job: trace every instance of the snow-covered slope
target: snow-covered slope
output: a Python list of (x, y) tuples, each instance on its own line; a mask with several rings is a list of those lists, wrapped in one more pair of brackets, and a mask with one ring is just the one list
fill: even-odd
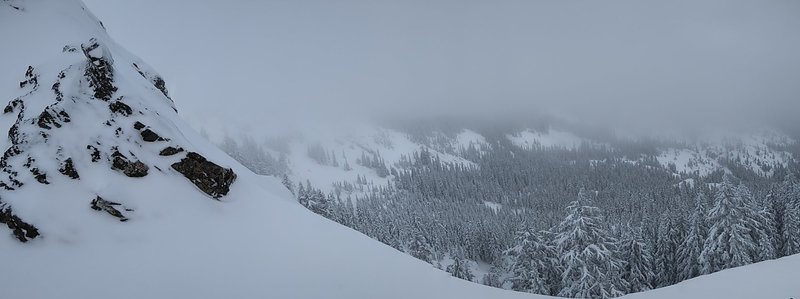
[(755, 298), (800, 298), (800, 286), (797, 282), (800, 271), (800, 255), (794, 255), (775, 260), (771, 260), (736, 268), (726, 270), (684, 281), (675, 285), (645, 292), (627, 295), (621, 298), (642, 299), (702, 298), (750, 299)]
[[(306, 130), (297, 137), (288, 140), (288, 165), (292, 182), (308, 182), (326, 192), (333, 192), (335, 184), (345, 182), (355, 185), (359, 177), (371, 186), (385, 186), (392, 180), (392, 176), (378, 173), (374, 167), (364, 166), (368, 163), (359, 162), (363, 156), (370, 158), (376, 156), (381, 158), (388, 170), (394, 167), (398, 168), (403, 156), (410, 157), (424, 149), (430, 151), (431, 155), (438, 156), (441, 161), (475, 166), (473, 163), (457, 155), (457, 149), (469, 147), (470, 143), (477, 146), (485, 142), (482, 136), (469, 130), (464, 130), (453, 138), (438, 138), (438, 142), (444, 140), (447, 144), (437, 143), (438, 147), (412, 140), (408, 134), (395, 130), (368, 125), (362, 125), (345, 130), (326, 130), (322, 129)], [(327, 162), (322, 162), (308, 153), (314, 147), (322, 148), (327, 155)]]
[[(313, 214), (295, 202), (285, 188), (273, 178), (256, 176), (197, 135), (178, 117), (169, 100), (153, 81), (152, 69), (139, 73), (133, 63), (144, 69), (144, 65), (113, 42), (78, 0), (32, 0), (26, 1), (0, 2), (0, 38), (6, 46), (1, 49), (3, 87), (0, 96), (11, 99), (24, 96), (2, 119), (5, 128), (17, 125), (19, 132), (4, 143), (9, 147), (20, 146), (20, 152), (2, 159), (12, 172), (5, 175), (21, 183), (0, 193), (5, 208), (12, 208), (14, 215), (37, 228), (37, 235), (23, 233), (25, 243), (17, 241), (10, 230), (0, 229), (0, 263), (4, 273), (0, 278), (2, 298), (305, 298), (526, 298), (530, 296), (486, 287), (459, 280), (362, 235)], [(218, 165), (229, 167), (238, 175), (226, 194), (209, 192), (186, 178), (173, 165), (187, 156), (186, 151), (197, 152)], [(183, 147), (185, 151), (166, 157), (159, 153), (169, 145)], [(71, 157), (76, 177), (57, 171)], [(46, 116), (44, 123), (50, 129), (39, 126), (40, 112), (57, 109), (52, 119)], [(106, 80), (93, 80), (96, 66), (104, 67)], [(114, 111), (109, 105), (122, 100), (131, 110)], [(121, 169), (113, 169), (117, 151), (126, 157)], [(95, 87), (108, 83), (117, 89), (108, 88), (98, 94)], [(63, 100), (51, 87), (58, 81)], [(161, 140), (143, 132), (148, 129), (158, 133)], [(145, 128), (134, 129), (136, 121), (147, 124)], [(28, 65), (34, 66), (30, 76), (24, 76)], [(125, 218), (114, 217), (111, 207)], [(106, 202), (94, 201), (99, 194)], [(97, 151), (100, 159), (92, 161)], [(98, 149), (87, 149), (87, 143)]]
[(696, 172), (702, 175), (706, 175), (716, 170), (726, 168), (720, 162), (726, 160), (744, 167), (756, 173), (766, 175), (772, 175), (775, 166), (787, 166), (794, 158), (792, 154), (779, 148), (797, 142), (787, 135), (771, 130), (764, 130), (754, 133), (748, 133), (730, 134), (693, 140), (678, 141), (686, 145), (679, 148), (665, 148), (657, 158), (660, 164), (667, 167), (671, 164), (675, 166), (675, 171), (691, 173)]

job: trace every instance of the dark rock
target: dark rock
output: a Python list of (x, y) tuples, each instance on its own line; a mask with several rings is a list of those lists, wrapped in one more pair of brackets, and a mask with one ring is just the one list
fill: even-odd
[(148, 173), (149, 168), (147, 165), (140, 161), (137, 161), (130, 163), (128, 167), (122, 172), (129, 177), (143, 177), (147, 175)]
[(141, 161), (130, 162), (127, 157), (126, 157), (118, 151), (114, 151), (111, 156), (112, 156), (112, 169), (119, 170), (123, 172), (126, 176), (131, 177), (145, 177), (148, 173), (149, 167)]
[(90, 85), (94, 91), (95, 98), (107, 101), (111, 100), (112, 94), (118, 90), (113, 84), (113, 67), (112, 69), (113, 60), (110, 56), (108, 49), (103, 46), (93, 37), (88, 43), (80, 45), (84, 54), (89, 61), (87, 65), (85, 73)]
[(47, 129), (52, 129), (52, 127), (60, 128), (62, 126), (61, 122), (67, 123), (71, 121), (70, 116), (64, 111), (55, 112), (51, 105), (40, 114), (38, 118), (37, 123), (40, 128)]
[(137, 120), (134, 124), (134, 129), (139, 130), (140, 130), (145, 127), (147, 127), (144, 124), (138, 121)]
[(64, 96), (62, 91), (60, 89), (60, 81), (56, 81), (51, 88), (54, 93), (56, 96), (56, 100), (57, 102), (62, 101)]
[(64, 161), (59, 169), (59, 172), (73, 179), (79, 179), (79, 175), (77, 171), (75, 170), (73, 162), (71, 158), (69, 158)]
[(38, 126), (44, 129), (51, 129), (51, 125), (58, 127), (61, 127), (61, 123), (60, 125), (55, 119), (55, 117), (45, 110), (39, 116), (37, 122)]
[(132, 110), (131, 107), (119, 100), (118, 100), (109, 104), (109, 108), (112, 112), (117, 113), (124, 116), (128, 116), (132, 114)]
[(140, 133), (144, 141), (149, 142), (161, 141), (165, 141), (167, 140), (161, 137), (156, 133), (150, 129), (146, 129)]
[(5, 113), (10, 113), (14, 111), (17, 107), (23, 108), (24, 110), (24, 102), (19, 98), (13, 100), (5, 107), (4, 112)]
[(12, 144), (16, 145), (21, 143), (21, 140), (19, 132), (19, 125), (20, 124), (16, 123), (9, 128), (8, 137)]
[[(26, 242), (39, 236), (40, 235), (37, 228), (34, 226), (21, 220), (20, 218), (13, 213), (10, 207), (2, 207), (0, 210), (0, 223), (5, 223), (10, 230), (12, 230), (13, 235), (21, 242)], [(0, 202), (0, 207), (2, 204)]]
[(182, 160), (171, 165), (171, 167), (183, 175), (201, 190), (212, 197), (218, 199), (227, 194), (236, 178), (236, 175), (232, 169), (222, 167), (208, 160), (204, 157), (194, 152), (190, 152)]
[(91, 145), (87, 145), (87, 149), (91, 151), (90, 155), (91, 157), (92, 162), (98, 162), (101, 158), (100, 151), (95, 147)]
[(170, 97), (167, 90), (165, 85), (166, 85), (165, 81), (161, 77), (157, 76), (155, 76), (152, 81), (153, 85), (158, 89), (168, 98), (170, 98)]
[(159, 155), (164, 156), (171, 156), (184, 151), (183, 149), (179, 147), (177, 148), (170, 146), (168, 146), (160, 151), (159, 154)]
[[(115, 206), (121, 206), (121, 204), (116, 202), (110, 201), (105, 200), (99, 196), (97, 196), (96, 199), (92, 200), (91, 205), (91, 209), (98, 211), (104, 211), (113, 216), (117, 218), (122, 222), (129, 220), (122, 212), (118, 210)], [(124, 210), (129, 211), (133, 211), (132, 209), (124, 208)]]
[(155, 75), (149, 74), (142, 71), (138, 64), (134, 63), (133, 64), (134, 67), (140, 75), (149, 81), (158, 89), (169, 99), (171, 99), (166, 88), (166, 84), (162, 77)]
[(31, 168), (30, 171), (38, 182), (42, 184), (49, 184), (48, 180), (47, 182), (47, 177), (45, 173), (41, 172), (38, 168)]
[(17, 145), (13, 145), (7, 149), (4, 153), (2, 160), (3, 161), (8, 161), (8, 159), (22, 153), (22, 150)]
[(35, 87), (38, 86), (38, 77), (34, 74), (34, 70), (32, 66), (29, 66), (25, 74), (26, 80), (19, 83), (19, 87), (22, 88), (29, 84), (33, 84), (35, 89)]

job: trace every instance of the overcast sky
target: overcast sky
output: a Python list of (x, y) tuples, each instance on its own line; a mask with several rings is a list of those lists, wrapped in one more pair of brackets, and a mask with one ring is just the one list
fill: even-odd
[(320, 115), (375, 116), (401, 116), (455, 115), (497, 117), (546, 111), (592, 121), (664, 122), (668, 119), (775, 118), (798, 113), (800, 104), (800, 1), (467, 1), (265, 1), (85, 0), (89, 8), (103, 21), (112, 37), (157, 69), (164, 76), (182, 115), (197, 124), (224, 120), (232, 124), (272, 125), (285, 119), (306, 120), (319, 119)]

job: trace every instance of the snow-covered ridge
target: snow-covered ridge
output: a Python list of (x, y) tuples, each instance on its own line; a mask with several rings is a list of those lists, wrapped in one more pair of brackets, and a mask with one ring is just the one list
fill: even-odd
[[(346, 133), (327, 133), (323, 134), (311, 132), (304, 133), (301, 138), (294, 138), (289, 143), (288, 163), (292, 181), (301, 182), (309, 181), (316, 187), (326, 192), (334, 191), (334, 184), (343, 182), (356, 183), (360, 177), (362, 181), (366, 180), (369, 185), (384, 186), (388, 184), (392, 178), (391, 173), (384, 173), (372, 165), (361, 160), (377, 157), (381, 160), (388, 170), (392, 168), (400, 168), (399, 164), (404, 156), (409, 159), (416, 152), (428, 150), (445, 162), (457, 163), (475, 166), (473, 163), (455, 154), (437, 150), (412, 140), (406, 133), (379, 127), (364, 126)], [(460, 146), (463, 142), (468, 146), (470, 142), (479, 142), (483, 137), (473, 132), (469, 136), (465, 135), (453, 142)], [(321, 159), (308, 152), (315, 148), (321, 148), (327, 154), (327, 158)]]
[(785, 166), (796, 158), (790, 153), (780, 148), (798, 142), (787, 135), (771, 130), (765, 130), (760, 132), (711, 138), (707, 138), (701, 141), (683, 141), (685, 146), (677, 148), (664, 148), (656, 158), (662, 166), (670, 168), (674, 167), (674, 171), (690, 173), (696, 172), (702, 175), (706, 175), (716, 170), (726, 168), (720, 163), (725, 161), (741, 165), (759, 174), (771, 176), (776, 166)]
[[(147, 212), (158, 210), (159, 206), (120, 191), (123, 185), (137, 185), (152, 179), (165, 181), (184, 177), (184, 184), (193, 184), (199, 196), (203, 193), (217, 200), (224, 197), (237, 177), (233, 170), (216, 164), (228, 158), (208, 160), (203, 146), (197, 146), (185, 134), (186, 128), (178, 116), (161, 77), (138, 59), (129, 54), (111, 40), (100, 23), (77, 1), (27, 1), (0, 7), (0, 25), (4, 28), (22, 28), (18, 31), (5, 31), (2, 37), (4, 42), (15, 47), (2, 54), (4, 60), (30, 64), (23, 69), (4, 68), (2, 78), (16, 78), (17, 86), (2, 89), (1, 96), (10, 100), (0, 116), (0, 124), (8, 133), (8, 138), (0, 142), (5, 151), (0, 161), (0, 189), (0, 210), (4, 216), (0, 217), (19, 241), (26, 242), (41, 236), (69, 240), (81, 234), (99, 233), (92, 225), (97, 217), (111, 217), (123, 221), (146, 217)], [(51, 29), (64, 34), (49, 38)]]

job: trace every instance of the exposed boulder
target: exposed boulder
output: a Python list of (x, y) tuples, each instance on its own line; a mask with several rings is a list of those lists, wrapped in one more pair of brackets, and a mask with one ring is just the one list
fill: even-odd
[(231, 186), (236, 179), (236, 175), (232, 169), (222, 167), (208, 160), (199, 154), (194, 152), (190, 152), (182, 160), (171, 165), (172, 168), (182, 174), (201, 190), (212, 197), (218, 200), (229, 192)]
[(177, 147), (168, 146), (160, 151), (159, 154), (159, 155), (164, 156), (171, 156), (184, 151), (181, 147)]
[(114, 101), (109, 104), (109, 109), (113, 112), (124, 116), (128, 116), (132, 114), (132, 108), (123, 102), (119, 99)]
[(168, 140), (162, 137), (161, 137), (156, 133), (150, 129), (149, 128), (142, 131), (141, 132), (142, 139), (147, 142), (164, 141)]
[(10, 207), (2, 207), (2, 203), (0, 203), (0, 223), (5, 223), (12, 232), (15, 237), (21, 242), (26, 242), (39, 236), (40, 235), (37, 228), (34, 226), (21, 220), (19, 217), (14, 214)]
[(69, 158), (64, 161), (59, 169), (59, 172), (73, 179), (79, 179), (79, 175), (77, 171), (75, 170), (73, 162), (71, 158)]
[(94, 146), (91, 145), (87, 145), (87, 149), (90, 150), (91, 161), (94, 162), (98, 162), (101, 158), (101, 154), (98, 148)]
[(119, 151), (115, 151), (112, 155), (112, 169), (119, 170), (123, 172), (126, 176), (131, 177), (145, 177), (148, 173), (149, 167), (141, 161), (129, 161), (127, 157), (122, 154)]
[(121, 204), (116, 202), (105, 200), (99, 196), (97, 196), (96, 199), (92, 200), (91, 205), (91, 209), (98, 211), (104, 211), (113, 216), (117, 218), (122, 222), (129, 220), (121, 211), (116, 208), (116, 206), (119, 206), (126, 211), (133, 211), (133, 209), (126, 208), (121, 206)]

